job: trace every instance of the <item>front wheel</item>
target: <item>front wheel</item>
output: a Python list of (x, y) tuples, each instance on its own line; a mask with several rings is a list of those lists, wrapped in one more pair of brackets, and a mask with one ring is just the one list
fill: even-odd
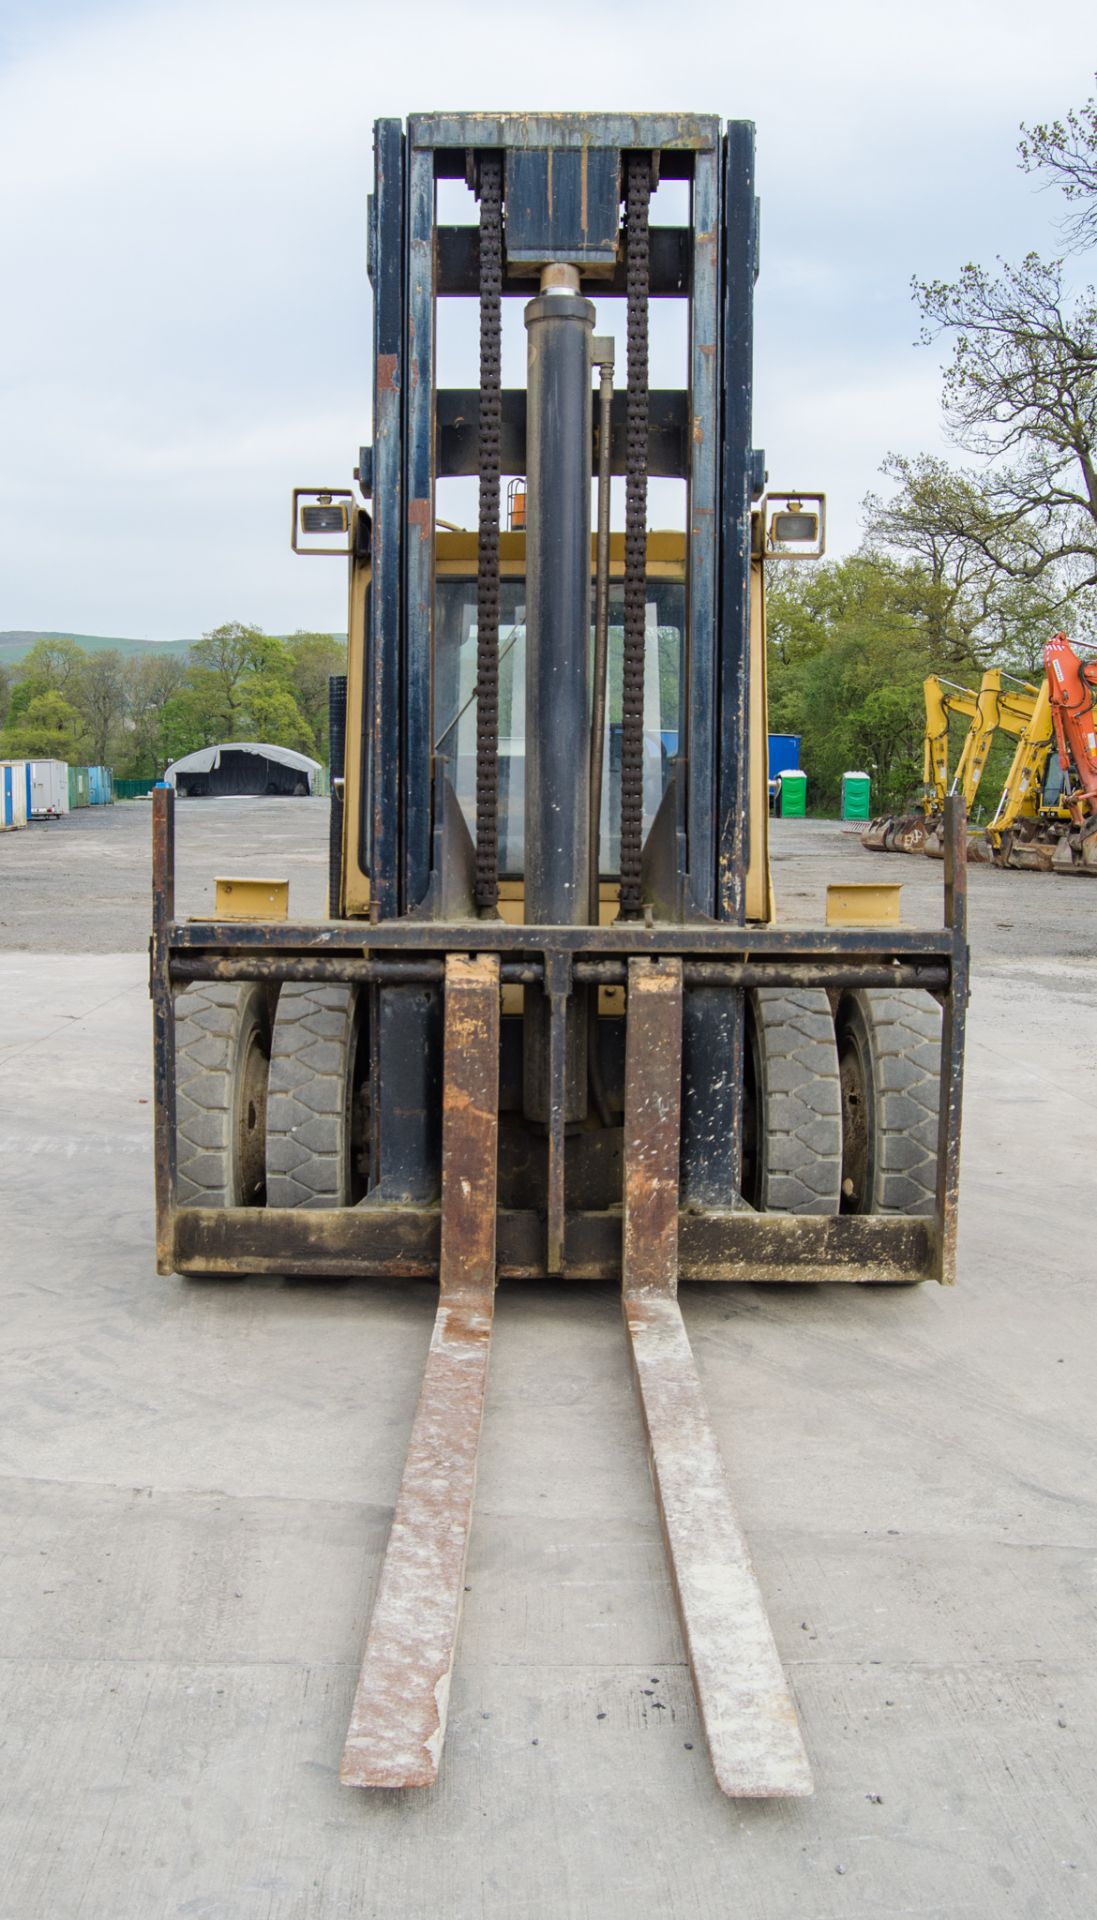
[(819, 990), (765, 989), (752, 990), (748, 996), (745, 1071), (743, 1193), (757, 1211), (805, 1214), (836, 1214), (839, 1209), (842, 1161), (841, 1102), (834, 1026), (827, 994)]
[(939, 1118), (941, 1094), (941, 1007), (924, 992), (897, 993), (886, 989), (856, 989), (843, 994), (837, 1007), (836, 1022), (843, 1119), (842, 1211), (864, 1214), (934, 1215), (936, 1205)]
[(192, 984), (176, 1002), (176, 1085), (177, 1197), (180, 1206), (229, 1207), (262, 1205), (265, 1198), (266, 1115), (273, 1007), (276, 995), (260, 983), (231, 984), (213, 982)]
[(267, 1126), (267, 1204), (277, 1207), (345, 1207), (355, 1205), (367, 1185), (369, 1052), (366, 1036), (367, 994), (351, 985), (289, 982), (282, 987), (273, 1034)]

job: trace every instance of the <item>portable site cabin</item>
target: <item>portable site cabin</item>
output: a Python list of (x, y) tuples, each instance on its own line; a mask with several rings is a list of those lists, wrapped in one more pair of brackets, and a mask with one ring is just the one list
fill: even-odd
[(90, 804), (94, 806), (113, 804), (114, 797), (112, 772), (107, 766), (88, 766), (87, 772), (90, 792)]
[(261, 796), (278, 795), (303, 796), (320, 791), (319, 780), (323, 770), (319, 762), (297, 751), (265, 743), (231, 742), (202, 748), (172, 763), (165, 771), (164, 782), (182, 797), (199, 797), (242, 795)]
[(0, 762), (0, 830), (13, 830), (27, 824), (25, 763), (17, 761)]
[(69, 813), (69, 769), (67, 763), (55, 760), (26, 761), (26, 803), (28, 819), (53, 818)]
[(87, 767), (70, 765), (68, 771), (68, 794), (70, 812), (91, 805), (89, 771)]

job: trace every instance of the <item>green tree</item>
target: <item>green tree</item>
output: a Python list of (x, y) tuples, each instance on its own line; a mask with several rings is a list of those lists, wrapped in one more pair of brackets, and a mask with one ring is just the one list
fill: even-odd
[(215, 704), (228, 723), (223, 738), (230, 738), (238, 732), (237, 719), (246, 702), (246, 682), (251, 675), (276, 671), (277, 651), (282, 644), (257, 628), (231, 621), (211, 631), (194, 644), (190, 657), (197, 683), (199, 673), (206, 675), (211, 704)]
[(77, 758), (76, 747), (81, 728), (81, 717), (75, 708), (58, 690), (35, 693), (18, 717), (10, 721), (0, 736), (0, 757), (18, 759), (58, 759), (70, 762)]
[(802, 736), (801, 757), (815, 805), (836, 806), (843, 772), (857, 768), (871, 774), (875, 804), (882, 810), (903, 804), (920, 779), (924, 722), (923, 679), (940, 664), (929, 623), (918, 607), (918, 588), (926, 598), (929, 584), (917, 569), (877, 555), (865, 553), (810, 568), (773, 565), (768, 569), (767, 608), (770, 727)]
[(258, 675), (249, 677), (247, 697), (247, 718), (250, 722), (249, 735), (255, 740), (302, 751), (310, 754), (314, 753), (315, 743), (312, 731), (305, 720), (291, 691)]
[(20, 661), (16, 670), (19, 683), (32, 685), (35, 692), (57, 691), (69, 698), (85, 668), (88, 657), (84, 650), (71, 638), (60, 636), (44, 636), (37, 640)]
[(285, 645), (290, 665), (291, 687), (299, 708), (314, 737), (317, 751), (326, 762), (329, 755), (328, 702), (329, 676), (347, 673), (347, 644), (333, 635), (298, 631), (290, 636)]
[(6, 666), (0, 665), (0, 728), (7, 720), (12, 688), (12, 682), (10, 670)]
[(169, 694), (162, 704), (158, 728), (159, 761), (165, 766), (202, 746), (217, 744), (233, 736), (222, 723), (224, 716), (219, 706), (210, 704), (209, 687), (192, 681)]

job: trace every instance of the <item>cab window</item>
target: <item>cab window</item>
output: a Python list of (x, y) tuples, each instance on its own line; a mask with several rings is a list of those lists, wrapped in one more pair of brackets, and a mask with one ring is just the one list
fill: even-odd
[[(444, 578), (437, 581), (435, 605), (435, 751), (448, 761), (448, 773), (471, 831), (475, 831), (477, 593), (475, 580)], [(671, 762), (678, 750), (683, 652), (685, 590), (681, 582), (649, 581), (647, 600), (644, 712), (644, 833), (648, 831), (669, 778)], [(523, 871), (523, 803), (525, 747), (525, 585), (521, 580), (503, 578), (500, 583), (499, 682), (499, 827), (501, 876), (519, 878)], [(601, 827), (601, 869), (606, 875), (619, 871), (623, 607), (623, 585), (612, 581), (610, 591), (607, 704)]]

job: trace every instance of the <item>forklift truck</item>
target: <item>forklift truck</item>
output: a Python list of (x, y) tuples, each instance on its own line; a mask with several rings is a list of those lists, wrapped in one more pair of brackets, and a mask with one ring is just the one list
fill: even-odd
[[(341, 1778), (354, 1786), (398, 1788), (432, 1783), (441, 1761), (497, 1283), (514, 1280), (618, 1285), (688, 1655), (717, 1781), (730, 1796), (804, 1795), (812, 1788), (802, 1737), (708, 1416), (678, 1302), (678, 1284), (952, 1281), (967, 969), (963, 807), (947, 803), (943, 925), (915, 931), (839, 909), (820, 927), (775, 925), (766, 839), (765, 571), (822, 550), (822, 497), (770, 494), (752, 434), (752, 307), (759, 252), (752, 125), (686, 115), (433, 114), (377, 123), (368, 234), (373, 308), (373, 428), (349, 487), (297, 490), (293, 546), (343, 554), (349, 575), (348, 675), (333, 685), (330, 917), (296, 920), (273, 883), (220, 882), (213, 919), (176, 918), (172, 793), (153, 795), (157, 1263), (161, 1272), (438, 1279), (438, 1313), (348, 1731)], [(479, 377), (457, 391), (436, 380), (436, 308), (447, 300), (479, 303)], [(675, 299), (688, 307), (687, 379), (678, 390), (649, 386), (649, 309)], [(646, 495), (652, 475), (684, 481), (685, 531), (650, 532)], [(439, 526), (437, 484), (459, 475), (479, 485), (476, 531)], [(501, 385), (503, 301), (523, 303), (527, 385)], [(598, 313), (623, 300), (627, 350), (622, 391)], [(524, 476), (522, 511), (500, 530), (500, 487)], [(611, 532), (611, 491), (624, 476), (624, 535)], [(659, 187), (666, 182), (687, 215), (661, 222)], [(437, 211), (464, 193), (472, 218), (441, 223)]]

